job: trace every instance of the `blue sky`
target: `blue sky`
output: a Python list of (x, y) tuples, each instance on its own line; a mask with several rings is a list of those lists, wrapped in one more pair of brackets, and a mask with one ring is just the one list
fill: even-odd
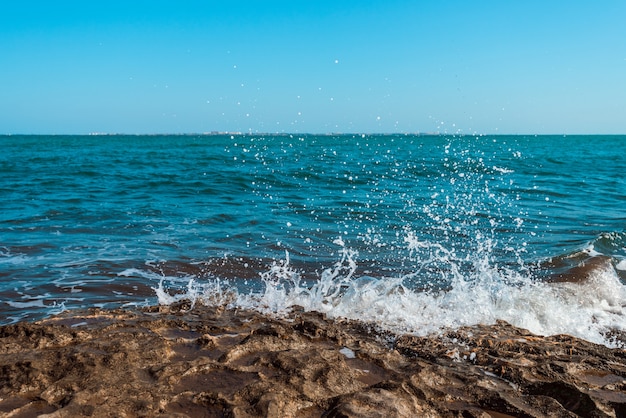
[(626, 133), (626, 2), (609, 0), (600, 2), (578, 1), (288, 1), (31, 1), (3, 2), (0, 9), (0, 134), (33, 133), (181, 133), (218, 131), (315, 133), (336, 132), (559, 133)]

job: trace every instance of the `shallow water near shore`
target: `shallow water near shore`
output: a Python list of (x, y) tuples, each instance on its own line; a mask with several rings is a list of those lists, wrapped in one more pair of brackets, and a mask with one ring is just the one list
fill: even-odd
[(71, 308), (166, 305), (184, 299), (208, 305), (252, 309), (281, 316), (297, 305), (336, 318), (362, 319), (394, 332), (426, 335), (446, 329), (504, 320), (542, 335), (567, 334), (610, 346), (622, 346), (626, 317), (626, 197), (624, 140), (621, 136), (566, 136), (274, 135), (182, 135), (174, 136), (0, 136), (3, 152), (0, 156), (0, 320), (2, 324), (39, 319)]

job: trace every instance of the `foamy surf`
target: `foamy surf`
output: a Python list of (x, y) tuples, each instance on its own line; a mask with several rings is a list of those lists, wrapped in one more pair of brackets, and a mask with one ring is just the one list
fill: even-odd
[[(228, 281), (212, 280), (202, 283), (191, 278), (184, 289), (179, 288), (173, 296), (164, 286), (163, 279), (155, 289), (159, 303), (167, 305), (186, 299), (208, 305), (226, 305), (230, 307), (252, 309), (268, 314), (282, 316), (295, 307), (301, 307), (308, 311), (319, 311), (331, 318), (347, 318), (371, 323), (382, 329), (396, 333), (420, 336), (436, 335), (451, 328), (483, 324), (488, 325), (503, 320), (539, 335), (567, 334), (610, 347), (624, 347), (626, 342), (623, 338), (626, 320), (626, 289), (609, 262), (589, 273), (586, 279), (579, 282), (547, 282), (537, 278), (528, 270), (516, 271), (494, 265), (488, 256), (478, 253), (470, 269), (459, 268), (454, 260), (448, 260), (452, 281), (446, 289), (413, 289), (407, 285), (407, 276), (376, 278), (358, 274), (358, 253), (344, 246), (340, 239), (334, 242), (340, 246), (340, 259), (332, 266), (322, 271), (317, 281), (310, 285), (302, 280), (300, 272), (291, 267), (289, 253), (260, 275), (265, 288), (260, 292), (241, 292)], [(409, 245), (416, 245), (416, 240), (409, 239)]]

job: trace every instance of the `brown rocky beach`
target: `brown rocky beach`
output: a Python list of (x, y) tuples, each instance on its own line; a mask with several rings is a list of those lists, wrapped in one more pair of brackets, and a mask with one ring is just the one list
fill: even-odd
[(328, 319), (318, 313), (295, 310), (284, 318), (273, 318), (256, 312), (180, 304), (136, 311), (100, 310), (70, 312), (34, 323), (19, 323), (0, 327), (0, 415), (8, 417), (257, 417), (517, 417), (626, 417), (626, 349), (612, 349), (565, 335), (542, 337), (502, 322), (453, 330), (431, 337), (388, 334), (361, 322)]

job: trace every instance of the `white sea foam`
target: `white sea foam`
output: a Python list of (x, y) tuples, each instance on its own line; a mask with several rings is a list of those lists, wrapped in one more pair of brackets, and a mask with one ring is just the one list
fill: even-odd
[(25, 264), (29, 261), (29, 257), (23, 254), (12, 254), (10, 250), (5, 247), (0, 247), (0, 265), (21, 265)]
[[(339, 238), (335, 243), (340, 246), (340, 260), (321, 274), (314, 286), (305, 286), (298, 272), (291, 267), (288, 252), (283, 260), (275, 262), (261, 277), (266, 286), (263, 292), (244, 294), (230, 288), (227, 282), (214, 281), (202, 284), (189, 279), (186, 291), (172, 296), (164, 289), (162, 280), (156, 291), (160, 303), (168, 304), (184, 299), (210, 304), (228, 304), (234, 307), (248, 308), (271, 314), (283, 315), (296, 305), (308, 310), (322, 312), (333, 318), (342, 317), (376, 323), (379, 327), (395, 332), (424, 336), (440, 333), (443, 329), (480, 324), (491, 324), (500, 319), (540, 335), (568, 334), (608, 346), (623, 346), (623, 342), (609, 338), (611, 331), (626, 331), (626, 289), (610, 264), (592, 272), (588, 280), (578, 283), (548, 283), (533, 279), (529, 273), (521, 273), (494, 265), (489, 258), (490, 245), (487, 240), (472, 261), (472, 268), (463, 270), (452, 259), (448, 260), (453, 277), (451, 285), (445, 290), (417, 291), (406, 286), (406, 277), (375, 278), (357, 275), (357, 253), (347, 248)], [(406, 241), (409, 248), (423, 248), (434, 244), (419, 241), (408, 232)], [(451, 255), (450, 251), (436, 244), (438, 255)]]
[(14, 308), (20, 308), (18, 309), (29, 308), (34, 308), (45, 307), (44, 302), (43, 300), (39, 299), (38, 300), (34, 300), (25, 302), (11, 301), (7, 301), (6, 303), (10, 306)]

